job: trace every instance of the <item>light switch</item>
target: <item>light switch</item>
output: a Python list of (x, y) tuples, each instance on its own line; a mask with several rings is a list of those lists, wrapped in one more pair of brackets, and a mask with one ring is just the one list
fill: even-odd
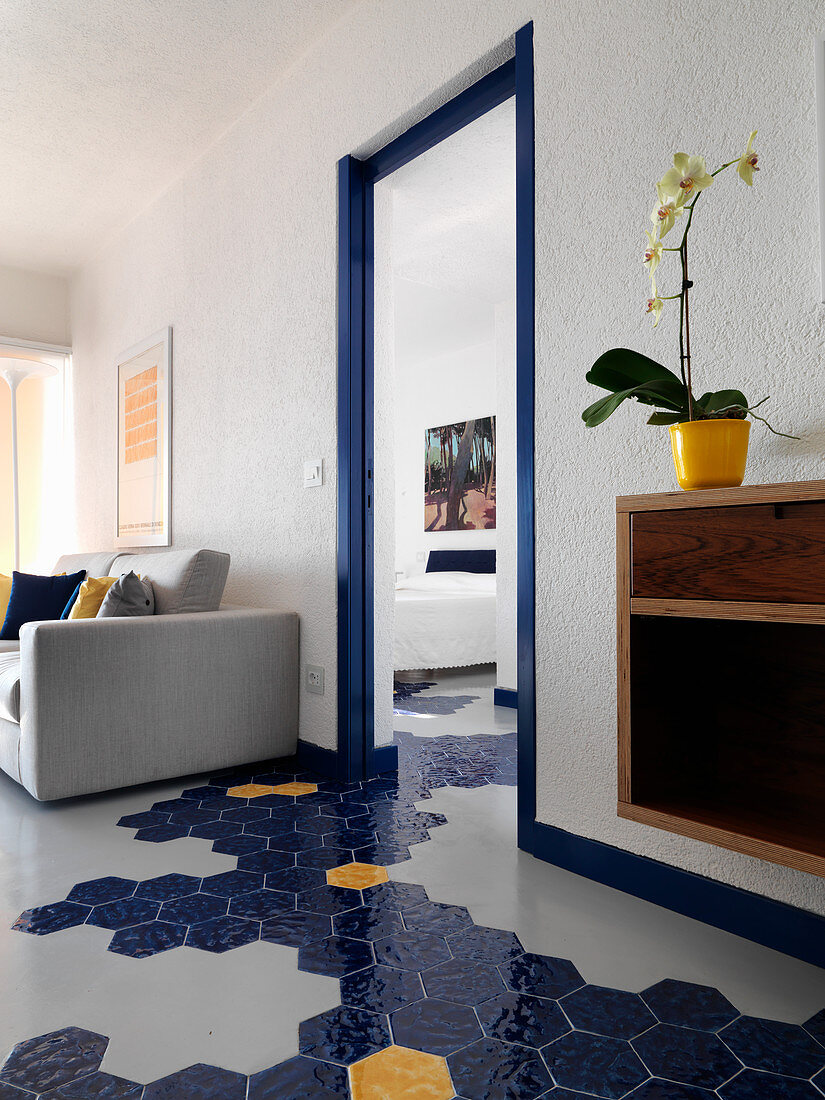
[(315, 487), (323, 485), (323, 459), (317, 459), (304, 462), (304, 487)]

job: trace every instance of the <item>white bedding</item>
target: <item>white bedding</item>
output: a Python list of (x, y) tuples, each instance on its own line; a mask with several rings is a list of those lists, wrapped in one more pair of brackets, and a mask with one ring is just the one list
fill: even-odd
[(396, 583), (394, 658), (394, 670), (447, 668), (496, 662), (496, 591), (494, 574), (435, 572), (406, 578)]

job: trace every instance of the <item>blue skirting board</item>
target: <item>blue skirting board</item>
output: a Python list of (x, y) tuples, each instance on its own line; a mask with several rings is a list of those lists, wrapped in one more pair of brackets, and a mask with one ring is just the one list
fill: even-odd
[(496, 687), (494, 690), (494, 705), (515, 709), (518, 707), (517, 694), (514, 690)]
[[(341, 759), (337, 752), (299, 739), (297, 750), (297, 756), (306, 770), (337, 778), (345, 775), (345, 770), (340, 764)], [(398, 766), (398, 750), (395, 744), (375, 747), (373, 751), (373, 766), (374, 774), (396, 771)]]
[(825, 967), (825, 917), (699, 875), (691, 872), (541, 823), (537, 822), (533, 826), (530, 851), (538, 858), (598, 882), (820, 967)]

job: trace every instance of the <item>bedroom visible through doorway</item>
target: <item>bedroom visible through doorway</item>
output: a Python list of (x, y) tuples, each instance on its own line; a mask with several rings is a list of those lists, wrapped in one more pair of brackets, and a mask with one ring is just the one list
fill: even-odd
[(480, 785), (479, 753), (495, 757), (496, 781), (515, 784), (517, 725), (517, 487), (515, 328), (515, 99), (509, 98), (376, 183), (374, 190), (374, 468), (375, 746), (396, 742), (402, 755), (423, 757), (422, 767), (440, 767), (453, 785)]

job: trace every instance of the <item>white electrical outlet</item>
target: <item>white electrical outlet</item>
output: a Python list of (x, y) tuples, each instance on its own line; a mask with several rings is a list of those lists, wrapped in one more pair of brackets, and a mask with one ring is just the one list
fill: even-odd
[(307, 665), (305, 684), (307, 692), (322, 695), (324, 694), (324, 668), (320, 666)]

